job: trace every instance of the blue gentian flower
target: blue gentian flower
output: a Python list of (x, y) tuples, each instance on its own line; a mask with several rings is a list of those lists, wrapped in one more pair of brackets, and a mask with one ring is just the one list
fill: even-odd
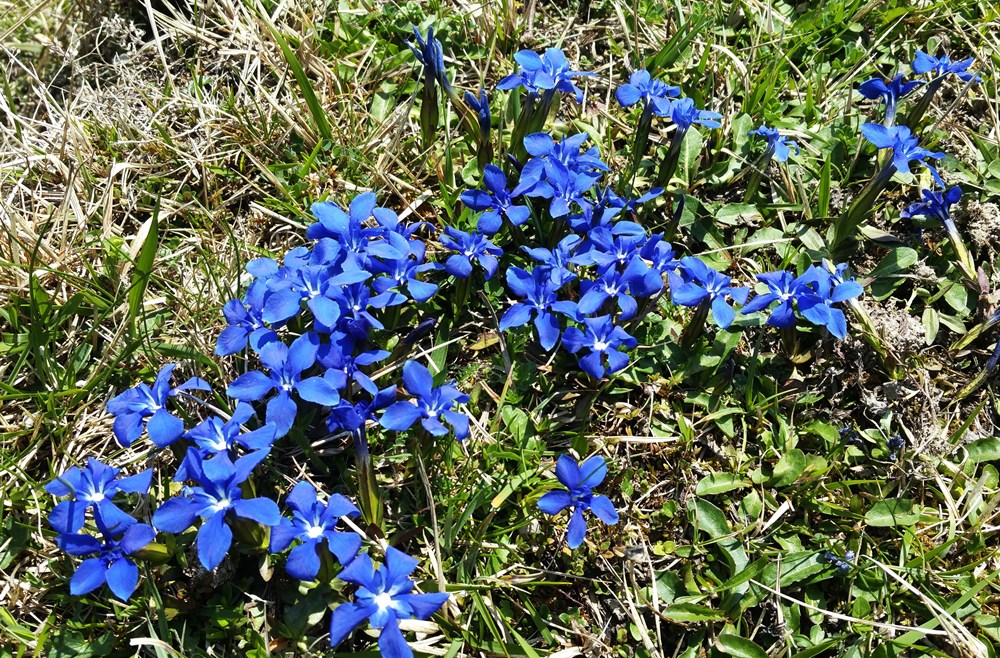
[(197, 534), (196, 544), (199, 560), (206, 569), (212, 570), (220, 564), (231, 546), (232, 532), (226, 523), (228, 514), (231, 510), (236, 516), (254, 521), (268, 527), (277, 525), (282, 518), (275, 501), (263, 497), (244, 499), (241, 484), (246, 481), (252, 471), (268, 454), (268, 449), (249, 453), (232, 463), (225, 454), (205, 461), (195, 448), (187, 452), (188, 473), (199, 485), (190, 488), (190, 497), (182, 496), (167, 499), (153, 514), (153, 525), (157, 530), (179, 534), (191, 527), (199, 515), (203, 520)]
[[(285, 322), (298, 315), (304, 301), (316, 320), (326, 327), (335, 326), (341, 315), (341, 308), (337, 301), (342, 287), (367, 280), (371, 275), (367, 270), (352, 266), (352, 262), (333, 239), (321, 238), (305, 262), (295, 262), (282, 268), (279, 275), (268, 280), (268, 288), (272, 293), (266, 297), (262, 316), (265, 321), (272, 324)], [(395, 237), (406, 244), (402, 237)], [(331, 267), (335, 262), (339, 267)]]
[(880, 149), (888, 148), (893, 150), (893, 158), (892, 163), (897, 171), (910, 173), (909, 162), (915, 161), (930, 170), (936, 180), (941, 181), (937, 171), (931, 164), (924, 162), (925, 158), (938, 159), (943, 158), (945, 154), (941, 152), (934, 152), (919, 146), (919, 138), (911, 133), (910, 129), (905, 126), (897, 126), (887, 127), (879, 124), (867, 123), (862, 126), (862, 132), (867, 140)]
[[(607, 301), (614, 299), (620, 311), (620, 320), (624, 321), (634, 316), (638, 309), (637, 301), (629, 294), (638, 287), (641, 295), (646, 292), (643, 285), (646, 275), (650, 270), (638, 255), (634, 255), (622, 272), (613, 264), (606, 266), (595, 281), (581, 281), (582, 294), (577, 305), (577, 313), (584, 315), (589, 315), (600, 311)], [(656, 280), (661, 281), (657, 274)]]
[(250, 285), (243, 300), (233, 299), (225, 304), (222, 312), (228, 324), (218, 336), (215, 352), (217, 356), (227, 356), (243, 351), (249, 343), (253, 350), (258, 350), (264, 343), (277, 340), (277, 334), (265, 325), (263, 318), (264, 297), (267, 292), (266, 280), (257, 280)]
[(950, 213), (950, 208), (961, 199), (962, 191), (959, 186), (953, 186), (944, 192), (921, 190), (925, 202), (912, 204), (901, 212), (901, 217), (908, 219), (919, 216), (933, 217), (941, 221), (947, 233), (957, 257), (957, 263), (962, 272), (969, 280), (974, 282), (978, 281), (978, 273), (974, 262)]
[(62, 533), (75, 533), (84, 527), (86, 510), (93, 507), (95, 519), (114, 532), (120, 532), (125, 526), (135, 522), (134, 518), (115, 505), (113, 499), (116, 493), (147, 493), (151, 483), (152, 469), (148, 469), (138, 474), (118, 479), (120, 469), (109, 466), (93, 458), (88, 458), (88, 465), (83, 469), (73, 466), (43, 487), (47, 492), (57, 497), (72, 496), (71, 500), (59, 502), (50, 513), (49, 522), (56, 531)]
[(651, 263), (652, 269), (659, 273), (661, 277), (671, 272), (675, 271), (679, 264), (675, 257), (675, 252), (669, 242), (665, 240), (663, 234), (653, 234), (643, 245), (639, 253), (642, 258)]
[(365, 340), (370, 329), (382, 330), (386, 327), (368, 310), (385, 308), (394, 297), (394, 293), (388, 292), (372, 296), (369, 286), (364, 283), (359, 283), (343, 287), (341, 293), (340, 302), (345, 311), (341, 321), (340, 326), (358, 340)]
[(245, 402), (239, 402), (229, 420), (224, 420), (216, 415), (207, 418), (187, 432), (185, 436), (199, 448), (205, 456), (220, 453), (228, 454), (238, 446), (251, 451), (269, 448), (275, 440), (276, 427), (271, 423), (250, 432), (242, 433), (241, 426), (254, 416), (253, 407)]
[(680, 91), (679, 87), (668, 85), (660, 80), (654, 78), (645, 70), (637, 70), (631, 74), (629, 82), (621, 85), (616, 89), (615, 94), (617, 100), (622, 107), (629, 107), (641, 101), (643, 102), (643, 112), (655, 114), (659, 116), (669, 116), (671, 108), (671, 98), (679, 97)]
[(587, 248), (586, 257), (582, 262), (589, 264), (595, 264), (602, 268), (614, 265), (624, 267), (631, 261), (647, 240), (648, 236), (644, 228), (638, 223), (627, 221), (621, 221), (606, 227), (598, 227), (589, 231), (586, 241), (583, 246)]
[(176, 364), (168, 364), (160, 370), (152, 386), (142, 383), (133, 388), (127, 390), (110, 400), (106, 406), (108, 412), (115, 416), (113, 428), (114, 434), (120, 444), (127, 447), (142, 434), (144, 420), (148, 419), (146, 430), (150, 438), (156, 446), (163, 447), (176, 441), (184, 432), (184, 424), (182, 420), (168, 411), (166, 407), (168, 398), (189, 390), (211, 391), (209, 384), (200, 378), (193, 377), (175, 388), (170, 388), (169, 382)]
[(523, 205), (517, 205), (512, 202), (514, 197), (507, 189), (507, 180), (502, 170), (493, 165), (486, 165), (483, 174), (483, 181), (488, 191), (476, 190), (467, 190), (461, 194), (461, 200), (468, 207), (476, 211), (485, 211), (479, 218), (477, 226), (478, 230), (485, 235), (490, 236), (499, 231), (505, 218), (509, 220), (512, 225), (519, 226), (525, 223), (530, 216), (530, 209)]
[(369, 350), (354, 354), (358, 341), (352, 336), (339, 332), (331, 334), (331, 342), (320, 346), (317, 356), (317, 361), (325, 370), (323, 377), (338, 390), (343, 390), (352, 380), (370, 395), (376, 395), (379, 391), (374, 382), (361, 368), (370, 366), (390, 356), (387, 350)]
[(395, 401), (397, 389), (394, 385), (377, 391), (369, 400), (363, 399), (352, 404), (342, 398), (339, 404), (331, 408), (327, 421), (327, 427), (330, 432), (345, 431), (355, 433), (363, 430), (367, 421), (378, 421), (375, 413), (389, 406)]
[(767, 160), (773, 156), (778, 162), (786, 162), (790, 154), (790, 147), (794, 147), (796, 154), (801, 153), (795, 139), (782, 137), (778, 130), (762, 124), (760, 127), (747, 133), (749, 135), (756, 135), (767, 139), (767, 144), (764, 159)]
[(382, 235), (382, 228), (366, 228), (363, 223), (373, 216), (377, 201), (376, 194), (368, 192), (358, 195), (350, 202), (349, 209), (346, 213), (337, 204), (330, 202), (316, 202), (311, 206), (312, 214), (319, 220), (307, 228), (306, 237), (312, 240), (318, 240), (325, 237), (331, 238), (346, 251), (361, 255), (365, 255), (369, 241)]
[[(531, 157), (522, 169), (518, 185), (512, 193), (515, 197), (525, 193), (542, 180), (551, 180), (557, 168), (560, 172), (560, 176), (578, 174), (594, 175), (596, 172), (609, 171), (608, 166), (601, 160), (598, 148), (593, 146), (581, 152), (581, 149), (589, 136), (585, 133), (568, 136), (557, 142), (548, 133), (538, 132), (524, 137), (524, 146)], [(556, 167), (557, 163), (563, 167)]]
[(285, 500), (293, 513), (292, 520), (284, 517), (271, 529), (269, 552), (274, 553), (283, 551), (295, 540), (301, 541), (289, 554), (284, 568), (292, 576), (303, 581), (314, 581), (320, 569), (319, 552), (322, 542), (326, 541), (326, 547), (342, 565), (347, 565), (357, 555), (362, 543), (361, 536), (353, 532), (339, 532), (334, 529), (341, 517), (355, 517), (360, 515), (358, 508), (341, 494), (331, 494), (325, 504), (318, 501), (316, 489), (309, 482), (298, 482)]
[(735, 312), (724, 299), (728, 296), (741, 305), (745, 303), (750, 292), (748, 287), (732, 286), (730, 277), (710, 268), (700, 259), (693, 257), (681, 258), (679, 265), (684, 277), (674, 273), (668, 273), (671, 290), (672, 302), (678, 305), (691, 307), (698, 306), (705, 302), (710, 303), (715, 322), (720, 328), (727, 329), (735, 318)]
[(618, 196), (610, 186), (606, 186), (603, 190), (598, 190), (596, 201), (596, 205), (600, 208), (604, 209), (613, 208), (624, 212), (628, 215), (635, 215), (638, 210), (638, 206), (659, 197), (664, 191), (662, 187), (655, 187), (651, 189), (646, 193), (634, 199), (628, 199)]
[(442, 46), (441, 42), (434, 37), (434, 30), (433, 26), (428, 27), (426, 40), (422, 37), (417, 27), (413, 26), (414, 41), (408, 41), (407, 44), (424, 68), (426, 80), (438, 82), (444, 91), (449, 92), (451, 87), (447, 77)]
[(842, 262), (832, 273), (824, 267), (813, 266), (801, 278), (804, 284), (809, 286), (811, 293), (801, 297), (798, 302), (799, 313), (816, 326), (825, 326), (832, 335), (843, 340), (847, 333), (846, 317), (842, 310), (833, 305), (858, 297), (864, 290), (855, 280), (843, 278), (848, 264)]
[(563, 344), (572, 355), (584, 349), (589, 349), (589, 353), (580, 358), (578, 363), (582, 370), (595, 379), (600, 380), (606, 374), (610, 375), (623, 369), (629, 363), (629, 356), (618, 349), (622, 347), (630, 349), (636, 347), (637, 341), (622, 328), (613, 324), (610, 315), (582, 318), (585, 332), (573, 326), (565, 330), (563, 337)]
[(567, 508), (572, 508), (573, 512), (568, 525), (567, 544), (570, 549), (575, 549), (583, 543), (587, 528), (584, 511), (589, 509), (602, 521), (609, 525), (615, 525), (619, 518), (618, 514), (610, 500), (606, 496), (593, 494), (593, 489), (602, 483), (607, 473), (607, 467), (603, 458), (599, 455), (594, 455), (578, 465), (575, 459), (565, 454), (559, 457), (556, 466), (556, 474), (559, 481), (567, 490), (552, 490), (541, 497), (537, 504), (541, 511), (550, 515), (555, 515)]
[(717, 120), (722, 118), (722, 114), (711, 111), (698, 109), (691, 98), (681, 98), (671, 102), (671, 109), (670, 118), (676, 124), (678, 133), (685, 133), (694, 123), (710, 128), (719, 128), (722, 124)]
[(582, 240), (579, 236), (570, 234), (560, 240), (555, 249), (521, 247), (530, 257), (538, 263), (537, 268), (544, 268), (548, 270), (552, 281), (557, 289), (576, 278), (576, 274), (568, 267), (576, 263), (574, 253)]
[(803, 298), (815, 297), (815, 291), (805, 285), (804, 281), (786, 270), (756, 274), (758, 279), (766, 284), (769, 292), (763, 294), (759, 294), (743, 306), (740, 313), (747, 315), (763, 310), (776, 301), (780, 303), (771, 312), (766, 322), (770, 325), (780, 328), (788, 328), (795, 325), (794, 303), (798, 302), (801, 310)]
[(385, 566), (375, 567), (367, 552), (360, 554), (337, 575), (339, 579), (357, 586), (354, 602), (344, 602), (334, 609), (330, 624), (330, 645), (336, 647), (355, 629), (367, 619), (372, 628), (380, 631), (378, 644), (381, 655), (386, 658), (412, 658), (413, 654), (399, 627), (398, 620), (413, 619), (427, 620), (450, 598), (448, 593), (413, 593), (414, 583), (410, 576), (417, 565), (417, 560), (392, 547), (387, 547)]
[(403, 381), (407, 392), (415, 398), (411, 401), (399, 401), (388, 407), (379, 421), (384, 428), (395, 431), (403, 431), (409, 429), (417, 420), (421, 420), (422, 427), (435, 436), (442, 436), (448, 433), (447, 427), (441, 422), (443, 418), (453, 429), (457, 440), (462, 441), (469, 435), (469, 420), (466, 414), (453, 411), (454, 405), (466, 403), (471, 399), (450, 383), (434, 388), (433, 377), (424, 365), (409, 359), (403, 366)]
[(864, 97), (871, 100), (881, 99), (886, 105), (885, 116), (885, 125), (889, 126), (894, 123), (898, 101), (920, 85), (922, 81), (903, 82), (903, 74), (899, 74), (887, 83), (880, 78), (873, 78), (862, 83), (857, 91)]
[(294, 390), (301, 399), (325, 406), (335, 405), (339, 400), (339, 393), (323, 377), (315, 376), (303, 379), (302, 374), (314, 365), (319, 347), (319, 337), (314, 331), (297, 337), (290, 347), (282, 343), (270, 343), (261, 348), (260, 361), (268, 370), (268, 375), (260, 371), (251, 371), (239, 376), (227, 389), (227, 395), (242, 402), (251, 402), (261, 400), (273, 390), (277, 390), (277, 395), (270, 399), (266, 408), (266, 423), (276, 425), (276, 437), (284, 436), (293, 425), (298, 407), (291, 394)]
[(549, 48), (541, 56), (531, 50), (522, 50), (514, 55), (514, 59), (522, 67), (519, 72), (505, 77), (497, 85), (497, 90), (508, 90), (523, 86), (531, 94), (538, 95), (544, 92), (558, 91), (573, 94), (578, 103), (583, 101), (583, 92), (572, 82), (572, 78), (580, 76), (592, 76), (594, 73), (571, 70), (569, 63), (561, 49)]
[(852, 567), (851, 562), (853, 562), (856, 556), (854, 552), (850, 550), (847, 550), (842, 558), (830, 551), (825, 552), (823, 556), (826, 560), (834, 565), (840, 573), (846, 573), (850, 571)]
[(491, 116), (488, 99), (485, 89), (481, 89), (478, 98), (469, 92), (465, 92), (464, 99), (469, 107), (476, 115), (480, 131), (480, 140), (485, 142), (489, 140), (489, 136), (491, 128)]
[[(368, 267), (373, 274), (382, 274), (371, 283), (376, 293), (381, 294), (391, 291), (405, 290), (414, 301), (421, 303), (431, 298), (438, 290), (437, 284), (418, 280), (418, 275), (428, 271), (439, 269), (438, 264), (424, 262), (425, 246), (420, 242), (410, 243), (399, 233), (390, 233), (378, 247), (372, 247), (372, 252), (378, 253), (380, 259), (372, 259)], [(391, 306), (405, 302), (406, 296), (396, 293), (386, 305)]]
[(583, 209), (591, 203), (584, 197), (594, 186), (601, 176), (599, 173), (576, 173), (569, 170), (561, 163), (556, 162), (550, 165), (546, 180), (537, 182), (523, 192), (525, 196), (539, 198), (550, 199), (549, 213), (554, 218), (564, 217), (570, 213), (574, 205)]
[(70, 593), (74, 596), (81, 596), (90, 593), (106, 583), (113, 594), (122, 601), (127, 601), (134, 592), (138, 584), (139, 572), (135, 564), (127, 557), (142, 549), (155, 539), (155, 531), (148, 525), (132, 521), (126, 528), (108, 529), (98, 520), (98, 525), (103, 537), (103, 542), (93, 535), (70, 533), (60, 534), (55, 541), (61, 549), (74, 556), (99, 555), (83, 561), (72, 576), (70, 582)]
[(936, 75), (955, 74), (963, 81), (967, 82), (971, 80), (980, 82), (981, 78), (966, 70), (975, 62), (973, 58), (954, 62), (946, 55), (936, 57), (918, 50), (911, 66), (914, 73), (921, 74), (932, 72)]
[(524, 298), (524, 302), (515, 302), (502, 316), (499, 323), (499, 330), (504, 331), (526, 324), (534, 317), (534, 325), (537, 330), (540, 344), (546, 350), (551, 349), (559, 339), (560, 331), (560, 323), (554, 312), (576, 317), (576, 304), (570, 301), (557, 299), (558, 286), (553, 282), (547, 269), (536, 267), (530, 274), (521, 268), (509, 267), (506, 273), (506, 278), (509, 288), (517, 297)]
[(502, 255), (502, 250), (491, 242), (481, 233), (477, 231), (470, 234), (447, 226), (440, 240), (443, 246), (458, 253), (452, 255), (446, 260), (445, 267), (448, 273), (460, 279), (467, 279), (472, 274), (472, 260), (476, 261), (483, 267), (485, 274), (485, 279), (489, 280), (495, 273), (499, 264), (498, 257)]

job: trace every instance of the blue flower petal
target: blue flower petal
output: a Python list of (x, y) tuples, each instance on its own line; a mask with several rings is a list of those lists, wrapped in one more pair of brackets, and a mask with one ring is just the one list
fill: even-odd
[(226, 511), (220, 511), (208, 518), (198, 530), (196, 542), (198, 556), (201, 563), (207, 570), (214, 570), (222, 561), (232, 544), (232, 531), (225, 522)]
[(70, 593), (74, 596), (79, 596), (87, 594), (95, 590), (106, 582), (107, 567), (105, 559), (100, 558), (90, 558), (82, 562), (73, 575), (70, 580)]
[(591, 500), (591, 510), (605, 523), (609, 525), (615, 525), (619, 519), (619, 515), (608, 497), (601, 495), (594, 495)]
[(333, 610), (330, 622), (330, 643), (332, 647), (336, 647), (362, 623), (370, 617), (376, 610), (375, 605), (364, 606), (354, 603), (342, 603)]
[(413, 653), (402, 634), (395, 616), (390, 616), (380, 634), (378, 641), (379, 650), (383, 658), (413, 658)]
[(570, 549), (575, 549), (582, 544), (586, 534), (587, 526), (586, 521), (583, 515), (583, 509), (577, 506), (568, 524), (567, 540), (567, 544)]
[(572, 504), (572, 500), (568, 491), (560, 490), (555, 490), (547, 493), (540, 498), (537, 503), (538, 508), (543, 512), (550, 515), (554, 515), (559, 513)]
[(290, 575), (302, 581), (314, 581), (320, 569), (320, 559), (317, 553), (318, 541), (314, 539), (305, 542), (292, 549), (286, 561), (285, 568)]
[(135, 590), (137, 586), (139, 575), (138, 567), (129, 560), (125, 558), (119, 558), (110, 565), (106, 572), (106, 580), (109, 588), (116, 597), (123, 601), (127, 601)]

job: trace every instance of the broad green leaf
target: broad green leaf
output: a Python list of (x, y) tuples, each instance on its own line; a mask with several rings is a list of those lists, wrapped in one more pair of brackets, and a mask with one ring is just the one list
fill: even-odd
[(696, 174), (696, 168), (704, 143), (702, 136), (696, 127), (692, 127), (684, 137), (681, 146), (680, 153), (678, 159), (678, 172), (686, 183), (689, 185), (693, 182)]
[(916, 263), (918, 259), (918, 254), (916, 250), (908, 247), (897, 247), (884, 256), (875, 268), (870, 272), (868, 276), (874, 279), (880, 277), (889, 275), (907, 269)]
[(996, 461), (1000, 460), (1000, 438), (994, 437), (986, 437), (969, 443), (964, 446), (970, 461), (977, 463), (987, 461)]
[(735, 634), (727, 633), (723, 633), (719, 635), (716, 646), (723, 653), (741, 658), (767, 658), (767, 653), (758, 645), (753, 641)]
[(869, 526), (880, 527), (909, 526), (918, 523), (920, 516), (920, 510), (911, 499), (901, 498), (880, 501), (871, 507), (865, 515), (865, 521)]
[(776, 464), (769, 485), (776, 487), (780, 487), (789, 485), (796, 481), (802, 475), (807, 465), (806, 455), (799, 448), (793, 448), (785, 453)]
[(718, 621), (725, 619), (724, 613), (718, 610), (697, 604), (689, 603), (676, 603), (660, 611), (664, 617), (675, 621), (691, 623), (695, 622)]
[(936, 310), (930, 306), (926, 306), (922, 316), (922, 321), (925, 333), (925, 344), (932, 345), (939, 331), (940, 323), (939, 316)]
[(700, 481), (695, 489), (698, 496), (715, 495), (727, 492), (733, 490), (750, 486), (750, 483), (743, 478), (735, 474), (726, 473), (714, 474), (707, 476)]

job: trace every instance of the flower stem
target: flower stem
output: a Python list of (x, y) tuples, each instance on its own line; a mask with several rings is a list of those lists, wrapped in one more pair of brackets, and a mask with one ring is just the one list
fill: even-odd
[(681, 348), (690, 348), (698, 338), (703, 334), (708, 315), (711, 308), (711, 299), (707, 296), (699, 305), (681, 336), (680, 341)]

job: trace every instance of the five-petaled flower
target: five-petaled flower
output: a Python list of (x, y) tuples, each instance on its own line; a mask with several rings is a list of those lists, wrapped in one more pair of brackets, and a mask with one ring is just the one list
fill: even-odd
[(483, 173), (483, 182), (487, 190), (466, 190), (461, 195), (462, 202), (468, 207), (476, 211), (485, 211), (479, 218), (477, 226), (478, 230), (486, 235), (492, 235), (498, 232), (502, 226), (504, 217), (514, 226), (519, 226), (525, 223), (530, 216), (530, 211), (528, 207), (523, 205), (517, 205), (513, 203), (514, 196), (508, 191), (506, 176), (499, 168), (492, 164), (486, 166)]
[(376, 568), (367, 552), (360, 554), (337, 575), (339, 579), (357, 586), (353, 602), (342, 603), (333, 610), (330, 623), (330, 645), (336, 647), (355, 629), (367, 619), (372, 628), (380, 631), (378, 645), (382, 656), (386, 658), (412, 658), (413, 654), (399, 627), (398, 621), (408, 619), (426, 620), (445, 604), (450, 595), (446, 593), (413, 593), (414, 583), (410, 576), (417, 565), (417, 560), (392, 547), (387, 547), (385, 565)]
[(269, 527), (277, 525), (281, 519), (280, 511), (274, 501), (264, 497), (244, 499), (241, 484), (247, 480), (251, 472), (268, 454), (269, 450), (260, 450), (246, 455), (233, 462), (225, 454), (209, 459), (203, 459), (199, 451), (191, 448), (185, 457), (187, 475), (199, 484), (190, 488), (190, 496), (180, 496), (168, 499), (153, 514), (153, 526), (160, 531), (175, 533), (183, 532), (193, 525), (197, 517), (204, 519), (198, 531), (196, 543), (199, 560), (206, 569), (212, 570), (220, 564), (231, 546), (233, 535), (226, 522), (230, 510), (238, 517), (252, 520)]
[(563, 343), (570, 353), (575, 354), (585, 349), (590, 351), (579, 359), (579, 365), (586, 373), (599, 381), (605, 374), (612, 374), (624, 368), (629, 363), (629, 356), (619, 349), (623, 347), (630, 349), (636, 347), (637, 341), (621, 327), (613, 324), (609, 315), (583, 318), (584, 330), (573, 327), (568, 328), (563, 334)]
[(643, 102), (643, 112), (655, 114), (659, 116), (669, 116), (671, 108), (671, 99), (680, 95), (680, 89), (675, 86), (668, 85), (660, 80), (654, 78), (645, 70), (637, 70), (631, 74), (629, 82), (621, 85), (616, 89), (615, 94), (617, 100), (622, 107), (629, 107), (641, 101)]
[(767, 142), (764, 158), (766, 160), (772, 157), (780, 162), (786, 162), (790, 154), (790, 147), (794, 147), (796, 154), (799, 154), (800, 150), (796, 142), (793, 138), (787, 138), (782, 136), (777, 129), (762, 124), (760, 127), (747, 133), (749, 135), (756, 135), (765, 138)]
[(909, 163), (914, 160), (928, 169), (937, 181), (941, 181), (938, 173), (932, 165), (924, 161), (926, 158), (937, 159), (943, 158), (945, 154), (941, 152), (935, 152), (919, 146), (919, 138), (906, 126), (895, 126), (887, 127), (879, 124), (867, 123), (862, 126), (862, 132), (867, 140), (880, 149), (890, 148), (893, 152), (892, 163), (897, 171), (910, 173)]
[(127, 447), (142, 434), (144, 420), (148, 419), (146, 430), (153, 443), (159, 447), (167, 446), (177, 440), (184, 433), (184, 424), (182, 420), (168, 411), (166, 407), (168, 399), (188, 390), (200, 390), (211, 391), (211, 386), (201, 378), (193, 377), (175, 388), (170, 388), (170, 378), (177, 364), (168, 364), (159, 371), (152, 386), (142, 383), (133, 388), (127, 390), (110, 400), (106, 405), (107, 411), (116, 417), (113, 426), (114, 435), (120, 444)]
[(62, 501), (55, 506), (49, 517), (49, 522), (59, 533), (75, 533), (84, 527), (86, 510), (93, 507), (95, 519), (111, 532), (118, 533), (126, 526), (135, 522), (134, 518), (117, 507), (112, 500), (116, 493), (147, 493), (151, 484), (152, 468), (132, 476), (116, 479), (120, 469), (109, 466), (93, 458), (88, 458), (88, 464), (84, 469), (74, 466), (44, 486), (47, 492), (58, 497), (72, 496), (71, 500)]
[(556, 294), (560, 286), (553, 282), (548, 268), (536, 267), (529, 273), (517, 267), (509, 267), (506, 274), (507, 283), (513, 293), (525, 301), (513, 303), (500, 319), (499, 329), (503, 331), (526, 324), (534, 317), (534, 325), (538, 332), (539, 342), (544, 349), (548, 350), (555, 346), (560, 334), (560, 322), (555, 313), (561, 313), (575, 318), (576, 312), (576, 304), (568, 300), (558, 300)]
[(672, 272), (668, 273), (672, 301), (676, 304), (689, 307), (698, 306), (703, 303), (710, 303), (715, 322), (721, 328), (727, 329), (735, 318), (735, 312), (724, 299), (728, 296), (740, 304), (744, 304), (749, 294), (749, 287), (731, 286), (731, 278), (707, 266), (701, 259), (692, 257), (683, 257), (680, 262), (679, 267), (683, 276)]
[(300, 540), (299, 544), (291, 550), (285, 564), (286, 572), (303, 582), (315, 580), (321, 565), (319, 551), (324, 540), (328, 549), (342, 565), (348, 564), (358, 554), (362, 541), (357, 533), (336, 531), (335, 527), (340, 517), (357, 516), (361, 513), (356, 506), (340, 494), (331, 494), (325, 504), (318, 501), (316, 489), (309, 482), (299, 482), (288, 495), (286, 501), (293, 514), (292, 520), (284, 517), (271, 529), (269, 550), (273, 553), (284, 551), (294, 540)]
[(963, 81), (967, 82), (971, 80), (980, 82), (981, 78), (966, 70), (974, 63), (974, 58), (952, 62), (947, 54), (936, 57), (918, 50), (911, 66), (914, 73), (921, 74), (932, 72), (936, 75), (955, 74)]
[(602, 483), (607, 474), (607, 467), (603, 458), (599, 455), (592, 456), (580, 464), (566, 453), (559, 457), (556, 466), (556, 476), (566, 490), (559, 489), (548, 492), (539, 499), (537, 505), (542, 512), (551, 515), (557, 514), (567, 508), (572, 508), (573, 512), (568, 525), (567, 544), (570, 549), (575, 549), (583, 543), (587, 528), (584, 511), (589, 509), (602, 521), (610, 526), (616, 524), (619, 518), (618, 514), (610, 500), (606, 496), (593, 494), (593, 489)]
[(340, 393), (322, 376), (314, 376), (303, 379), (302, 374), (314, 365), (320, 345), (318, 336), (314, 331), (300, 336), (288, 346), (281, 342), (269, 343), (261, 348), (260, 359), (269, 372), (251, 371), (239, 376), (228, 388), (227, 393), (230, 397), (246, 402), (261, 400), (273, 390), (277, 390), (277, 395), (270, 399), (266, 408), (266, 422), (275, 424), (277, 437), (284, 436), (292, 426), (296, 416), (297, 406), (290, 394), (295, 390), (301, 399), (326, 406), (337, 405)]
[(64, 533), (57, 537), (57, 544), (61, 549), (74, 556), (98, 555), (83, 561), (70, 579), (70, 593), (75, 596), (81, 596), (89, 593), (106, 583), (113, 594), (122, 601), (127, 601), (136, 589), (139, 575), (138, 568), (128, 557), (148, 545), (155, 537), (155, 532), (148, 524), (133, 523), (124, 528), (110, 529), (98, 520), (98, 527), (103, 537), (103, 541), (90, 534)]
[(502, 255), (502, 250), (487, 239), (485, 235), (477, 231), (467, 233), (447, 226), (441, 238), (442, 245), (451, 250), (457, 252), (447, 259), (444, 266), (448, 273), (460, 279), (467, 279), (472, 273), (472, 260), (476, 261), (483, 267), (485, 274), (485, 279), (489, 280), (495, 273), (499, 264), (498, 257)]
[(407, 392), (414, 396), (414, 400), (396, 402), (387, 408), (380, 419), (381, 425), (387, 429), (397, 431), (408, 430), (418, 419), (426, 431), (436, 436), (442, 436), (448, 433), (447, 427), (442, 423), (442, 419), (452, 426), (457, 440), (463, 440), (469, 435), (469, 418), (464, 413), (453, 411), (454, 405), (467, 403), (470, 398), (451, 384), (434, 387), (433, 378), (427, 367), (410, 359), (403, 366), (403, 381)]

